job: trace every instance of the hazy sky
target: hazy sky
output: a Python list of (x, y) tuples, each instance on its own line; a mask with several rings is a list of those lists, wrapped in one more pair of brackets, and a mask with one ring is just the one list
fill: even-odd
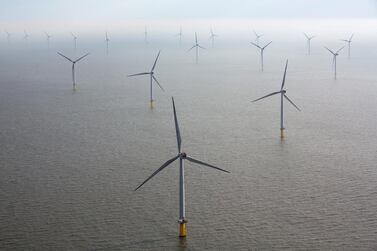
[(242, 18), (240, 19), (255, 18), (366, 18), (377, 17), (376, 0), (261, 0), (257, 1), (249, 0), (234, 0), (230, 1), (214, 0), (0, 0), (0, 21), (6, 22), (33, 21), (49, 20), (56, 21), (68, 20), (75, 21), (89, 21), (93, 20), (104, 21), (135, 19), (193, 19), (198, 18), (203, 19)]

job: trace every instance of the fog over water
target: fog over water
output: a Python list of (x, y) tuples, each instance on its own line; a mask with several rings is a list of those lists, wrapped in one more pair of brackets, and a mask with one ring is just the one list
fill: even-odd
[[(110, 21), (97, 29), (89, 17), (74, 29), (69, 22), (55, 30), (36, 25), (36, 21), (30, 22), (28, 41), (23, 40), (22, 20), (16, 21), (8, 14), (1, 23), (12, 35), (9, 44), (4, 33), (0, 40), (0, 250), (292, 250), (375, 250), (377, 246), (377, 144), (377, 98), (377, 36), (375, 19), (361, 11), (366, 17), (269, 18), (227, 17), (163, 20), (153, 16), (155, 22), (135, 16), (122, 23)], [(186, 162), (186, 211), (188, 235), (186, 239), (178, 239), (178, 162), (169, 166), (136, 192), (135, 188), (164, 162), (177, 154), (171, 96), (174, 96), (185, 151), (192, 156), (231, 171), (227, 174)], [(301, 113), (285, 102), (285, 140), (280, 140), (279, 108), (280, 100), (277, 95), (254, 104), (249, 101), (280, 89), (285, 63), (289, 59), (286, 83), (287, 95), (302, 109)], [(161, 54), (154, 73), (166, 92), (154, 86), (155, 108), (149, 108), (149, 79), (143, 76), (130, 78), (126, 75), (150, 70), (159, 49)], [(333, 79), (332, 56), (323, 46), (336, 50), (345, 44), (339, 39), (348, 39), (355, 32), (349, 60), (345, 47), (337, 58), (338, 80)], [(259, 51), (249, 43), (255, 40), (253, 29), (263, 34), (261, 44), (273, 41), (264, 53), (265, 71), (261, 73)], [(56, 53), (57, 51), (75, 59), (88, 52), (92, 53), (76, 65), (77, 92), (72, 91), (71, 64)], [(199, 42), (208, 49), (199, 52), (199, 64), (195, 64), (195, 51), (186, 52), (194, 44), (194, 31), (198, 32)], [(312, 40), (311, 55), (307, 55), (306, 40), (302, 32), (317, 36)], [(211, 26), (218, 36), (212, 49), (209, 38)], [(184, 35), (181, 46), (176, 36), (181, 25)], [(110, 40), (108, 56), (106, 52), (105, 34), (107, 29)], [(44, 30), (53, 35), (48, 49)], [(148, 44), (144, 44), (144, 26), (148, 26)], [(78, 36), (76, 52), (70, 32)]]

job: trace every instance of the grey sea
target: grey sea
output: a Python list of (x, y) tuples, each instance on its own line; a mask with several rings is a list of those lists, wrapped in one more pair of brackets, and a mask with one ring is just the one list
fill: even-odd
[[(144, 45), (140, 43), (111, 43), (108, 56), (105, 51), (105, 43), (79, 42), (76, 54), (70, 42), (57, 42), (47, 49), (45, 42), (1, 44), (0, 57), (0, 250), (310, 250), (377, 250), (377, 70), (376, 42), (354, 41), (350, 60), (345, 47), (338, 58), (338, 80), (333, 79), (331, 55), (322, 47), (323, 43), (318, 39), (312, 46), (312, 55), (306, 55), (305, 41), (287, 42), (274, 41), (265, 52), (265, 71), (261, 73), (258, 51), (247, 42), (232, 45), (220, 42), (212, 49), (208, 40), (202, 42), (207, 49), (199, 52), (199, 64), (195, 65), (195, 53), (186, 51), (192, 45), (188, 40), (180, 47), (175, 42)], [(188, 235), (186, 239), (178, 239), (178, 163), (172, 164), (135, 192), (136, 187), (177, 151), (171, 99), (173, 95), (175, 99), (183, 142), (183, 149), (192, 156), (230, 171), (228, 174), (190, 163), (186, 163), (186, 210)], [(285, 139), (281, 142), (279, 115), (280, 100), (277, 95), (253, 104), (249, 101), (280, 89), (286, 58), (289, 62), (286, 84), (287, 94), (303, 110), (299, 112), (285, 102)], [(165, 92), (154, 86), (155, 107), (149, 109), (149, 77), (126, 78), (128, 74), (149, 71), (160, 48), (161, 54), (155, 73)], [(70, 63), (56, 54), (57, 50), (74, 58), (87, 52), (92, 54), (76, 64), (77, 92), (72, 91)], [(336, 50), (342, 42), (334, 42), (328, 46)]]

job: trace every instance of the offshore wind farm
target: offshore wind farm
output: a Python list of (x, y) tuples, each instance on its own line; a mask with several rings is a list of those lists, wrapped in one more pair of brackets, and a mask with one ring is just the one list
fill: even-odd
[[(344, 250), (374, 250), (377, 245), (377, 173), (376, 114), (377, 100), (377, 45), (376, 20), (356, 17), (346, 18), (264, 18), (251, 17), (238, 19), (232, 17), (179, 19), (161, 20), (149, 13), (152, 17), (125, 20), (120, 23), (106, 17), (107, 23), (77, 19), (62, 25), (54, 21), (47, 25), (10, 19), (0, 22), (0, 124), (0, 192), (0, 250), (7, 250)], [(102, 10), (114, 15), (116, 8), (124, 10), (133, 6), (113, 1), (114, 7)], [(285, 8), (297, 8), (291, 1)], [(96, 0), (92, 7), (100, 8)]]

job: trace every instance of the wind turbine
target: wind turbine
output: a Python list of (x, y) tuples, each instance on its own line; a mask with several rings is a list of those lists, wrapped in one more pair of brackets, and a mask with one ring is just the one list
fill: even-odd
[(196, 31), (195, 34), (195, 44), (187, 51), (191, 51), (194, 47), (196, 50), (196, 65), (198, 62), (198, 50), (199, 48), (204, 49), (205, 49), (205, 48), (201, 46), (198, 42), (197, 35)]
[(148, 38), (147, 40), (148, 35), (147, 28), (145, 25), (144, 38), (145, 45), (146, 44), (148, 44)]
[(128, 77), (144, 75), (150, 75), (150, 107), (153, 108), (153, 101), (154, 103), (153, 96), (153, 81), (160, 87), (162, 91), (164, 91), (163, 87), (160, 84), (154, 75), (154, 70), (160, 54), (160, 51), (159, 51), (152, 67), (150, 71), (151, 72), (145, 72), (129, 75), (128, 76)]
[(71, 31), (71, 35), (73, 38), (74, 44), (74, 48), (76, 52), (77, 46), (77, 38), (79, 37), (75, 36)]
[(263, 34), (258, 34), (254, 29), (253, 32), (256, 38), (255, 41), (255, 42), (259, 47), (259, 44), (260, 40), (259, 40), (261, 36), (262, 38)]
[(166, 162), (151, 175), (134, 190), (136, 191), (161, 171), (165, 168), (171, 164), (176, 160), (179, 159), (179, 218), (178, 222), (179, 224), (179, 237), (186, 237), (187, 233), (186, 228), (186, 224), (187, 222), (185, 214), (185, 188), (184, 169), (184, 165), (185, 159), (193, 163), (201, 165), (228, 173), (230, 172), (212, 165), (193, 158), (189, 156), (184, 152), (182, 151), (181, 146), (182, 141), (179, 128), (173, 96), (172, 99), (173, 109), (176, 134), (178, 149), (178, 155), (170, 159)]
[(108, 56), (109, 47), (109, 43), (110, 39), (109, 39), (107, 31), (106, 32), (105, 36), (106, 46), (106, 53)]
[(214, 47), (215, 37), (219, 36), (218, 35), (213, 33), (212, 27), (210, 30), (210, 37), (212, 44), (212, 49)]
[(305, 33), (303, 33), (306, 38), (307, 38), (307, 41), (308, 55), (312, 54), (311, 53), (311, 40), (316, 36), (309, 36)]
[(271, 41), (263, 47), (259, 46), (259, 45), (252, 42), (249, 42), (253, 45), (260, 49), (261, 57), (261, 70), (263, 73), (264, 69), (264, 63), (263, 61), (264, 49), (272, 43), (272, 41)]
[(29, 35), (26, 31), (25, 29), (24, 32), (24, 37), (23, 38), (26, 42), (28, 40), (29, 36)]
[(73, 88), (74, 92), (76, 89), (75, 72), (75, 64), (90, 54), (91, 53), (88, 53), (79, 58), (75, 60), (73, 60), (62, 54), (58, 52), (57, 52), (58, 54), (66, 59), (72, 63), (72, 74)]
[(7, 35), (7, 43), (10, 44), (11, 33), (9, 33), (6, 29), (5, 32)]
[(182, 27), (180, 27), (179, 33), (175, 35), (179, 37), (179, 44), (181, 47), (182, 38), (183, 34), (182, 31)]
[(50, 48), (50, 39), (52, 36), (46, 32), (45, 33), (47, 40), (48, 48)]
[(338, 50), (335, 52), (326, 47), (323, 48), (327, 49), (333, 56), (333, 60), (334, 74), (334, 79), (338, 78), (337, 77), (337, 56), (338, 56), (340, 51), (344, 48), (344, 46), (342, 47)]
[(343, 39), (340, 41), (343, 41), (347, 43), (348, 45), (348, 58), (350, 58), (351, 54), (351, 45), (352, 39), (354, 35), (354, 32), (348, 40), (347, 39)]
[(286, 90), (284, 88), (286, 76), (287, 69), (288, 63), (288, 59), (286, 62), (283, 78), (281, 88), (279, 91), (273, 92), (267, 95), (252, 101), (253, 102), (255, 102), (273, 95), (280, 94), (281, 98), (281, 105), (280, 124), (280, 134), (281, 138), (284, 138), (284, 131), (283, 114), (283, 103), (284, 98), (290, 102), (298, 111), (302, 111), (292, 102), (294, 101), (290, 100), (286, 94)]

